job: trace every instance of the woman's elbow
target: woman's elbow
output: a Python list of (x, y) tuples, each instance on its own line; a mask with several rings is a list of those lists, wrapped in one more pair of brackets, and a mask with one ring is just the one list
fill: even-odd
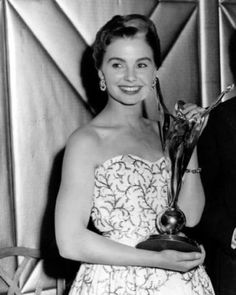
[(79, 261), (84, 261), (85, 257), (85, 251), (86, 247), (83, 246), (83, 239), (80, 237), (83, 235), (76, 235), (70, 234), (66, 233), (68, 234), (56, 234), (56, 241), (58, 249), (60, 256), (66, 259), (74, 260)]
[(197, 217), (188, 219), (186, 222), (186, 226), (191, 228), (194, 227), (200, 222), (201, 216), (199, 216)]
[(199, 208), (198, 212), (197, 212), (194, 214), (190, 213), (189, 216), (186, 216), (186, 226), (189, 227), (194, 227), (200, 222), (202, 215), (204, 207), (200, 208)]
[(66, 259), (71, 259), (72, 253), (72, 247), (71, 247), (72, 245), (69, 240), (67, 240), (63, 238), (57, 237), (56, 240), (57, 245), (60, 256)]
[(71, 239), (68, 235), (64, 234), (56, 234), (56, 240), (57, 246), (60, 256), (66, 259), (75, 260), (79, 260), (79, 249), (77, 249), (77, 253), (75, 253), (75, 248), (76, 248), (74, 244), (75, 243), (73, 239)]

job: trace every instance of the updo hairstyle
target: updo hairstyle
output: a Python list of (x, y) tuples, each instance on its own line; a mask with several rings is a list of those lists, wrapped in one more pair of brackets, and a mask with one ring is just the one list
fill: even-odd
[(161, 61), (160, 44), (159, 38), (154, 24), (147, 16), (136, 14), (130, 14), (128, 15), (116, 15), (110, 20), (97, 32), (95, 40), (93, 47), (93, 56), (95, 63), (96, 68), (100, 69), (103, 61), (104, 55), (106, 51), (107, 46), (110, 45), (113, 40), (117, 38), (131, 38), (135, 37), (139, 33), (143, 33), (145, 37), (146, 42), (151, 48), (153, 52), (154, 60), (157, 70), (160, 66)]

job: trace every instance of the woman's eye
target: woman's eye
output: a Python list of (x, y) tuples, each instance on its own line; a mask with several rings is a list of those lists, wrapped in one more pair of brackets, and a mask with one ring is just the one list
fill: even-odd
[(118, 63), (113, 63), (112, 66), (114, 68), (121, 68), (122, 66), (122, 64)]
[(146, 68), (148, 65), (145, 63), (140, 63), (136, 66), (138, 66), (138, 68)]

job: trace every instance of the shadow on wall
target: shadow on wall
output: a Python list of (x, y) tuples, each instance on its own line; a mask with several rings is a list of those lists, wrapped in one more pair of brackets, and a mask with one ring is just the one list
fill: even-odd
[(55, 234), (55, 228), (54, 217), (55, 205), (57, 196), (59, 189), (61, 177), (62, 161), (63, 161), (64, 149), (59, 152), (55, 158), (53, 166), (51, 172), (51, 176), (49, 181), (48, 194), (46, 209), (44, 213), (43, 221), (41, 231), (40, 247), (41, 255), (43, 259), (45, 273), (50, 277), (57, 279), (65, 279), (67, 288), (65, 289), (65, 295), (79, 267), (79, 262), (76, 262), (65, 259), (60, 256), (56, 243)]

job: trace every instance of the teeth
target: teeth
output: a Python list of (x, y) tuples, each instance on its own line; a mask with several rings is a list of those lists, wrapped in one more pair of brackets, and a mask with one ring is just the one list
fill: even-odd
[(128, 91), (132, 91), (130, 92), (134, 91), (138, 91), (139, 89), (139, 87), (121, 87), (123, 90)]

